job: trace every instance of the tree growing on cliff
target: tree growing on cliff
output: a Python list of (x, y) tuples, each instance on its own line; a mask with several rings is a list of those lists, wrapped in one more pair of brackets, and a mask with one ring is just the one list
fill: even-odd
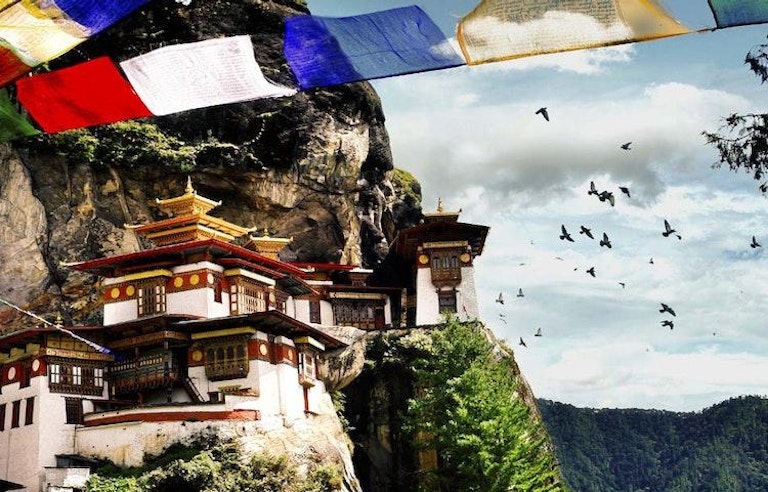
[(568, 490), (562, 483), (547, 436), (540, 423), (530, 417), (530, 409), (518, 394), (519, 384), (515, 376), (513, 362), (508, 356), (498, 356), (479, 323), (461, 323), (454, 319), (448, 319), (444, 326), (429, 333), (431, 343), (423, 344), (424, 356), (414, 360), (418, 396), (409, 402), (408, 428), (417, 438), (417, 446), (422, 452), (434, 450), (439, 464), (435, 470), (425, 471), (421, 481), (424, 490), (461, 491), (506, 491), (511, 489), (525, 491), (547, 491)]
[[(768, 140), (768, 114), (732, 114), (725, 118), (723, 125), (717, 133), (703, 132), (708, 144), (715, 146), (719, 154), (720, 160), (712, 166), (719, 169), (723, 164), (727, 164), (731, 171), (737, 172), (742, 171), (749, 173), (756, 181), (763, 181), (759, 188), (762, 193), (768, 193)], [(752, 49), (746, 56), (745, 62), (749, 67), (760, 79), (762, 84), (768, 81), (768, 44), (761, 44)]]

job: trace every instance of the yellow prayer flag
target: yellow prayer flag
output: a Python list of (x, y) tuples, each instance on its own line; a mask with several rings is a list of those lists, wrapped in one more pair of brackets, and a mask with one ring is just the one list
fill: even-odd
[(690, 33), (691, 30), (672, 17), (654, 0), (483, 0), (474, 10), (462, 18), (458, 26), (457, 38), (467, 63), (471, 65), (535, 55), (592, 48), (654, 39)]
[(43, 13), (50, 13), (35, 7), (33, 3), (25, 1), (8, 6), (0, 11), (0, 38), (13, 48), (14, 53), (28, 65), (34, 66), (55, 58), (65, 53), (86, 39), (86, 34), (78, 24), (61, 17), (55, 19)]

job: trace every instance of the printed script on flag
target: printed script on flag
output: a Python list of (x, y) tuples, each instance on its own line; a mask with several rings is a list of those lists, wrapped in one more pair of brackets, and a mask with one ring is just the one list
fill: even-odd
[(249, 36), (243, 35), (164, 47), (120, 63), (122, 69), (136, 92), (153, 114), (162, 115), (205, 107), (265, 98), (288, 96), (295, 94), (296, 90), (274, 84), (264, 77), (254, 57), (253, 46)]
[(4, 41), (3, 45), (7, 46), (27, 65), (31, 67), (53, 59), (65, 53), (84, 41), (87, 37), (85, 31), (77, 23), (61, 18), (55, 19), (37, 8), (31, 2), (19, 2), (0, 9), (0, 40)]
[(654, 0), (485, 0), (459, 22), (457, 37), (468, 65), (513, 59), (527, 56), (591, 48), (667, 37), (690, 33), (689, 29), (672, 17)]

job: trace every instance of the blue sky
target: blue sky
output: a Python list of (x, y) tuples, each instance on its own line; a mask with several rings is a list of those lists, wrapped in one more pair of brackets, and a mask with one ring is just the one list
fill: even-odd
[[(485, 252), (476, 263), (482, 317), (495, 333), (513, 346), (517, 360), (536, 396), (588, 407), (633, 407), (691, 411), (742, 394), (768, 395), (767, 274), (765, 249), (748, 247), (753, 234), (768, 247), (768, 203), (748, 176), (710, 167), (718, 158), (700, 134), (705, 130), (716, 130), (730, 113), (765, 113), (768, 91), (743, 63), (748, 50), (766, 41), (767, 25), (720, 30), (640, 43), (395, 77), (371, 82), (381, 97), (396, 166), (412, 172), (422, 183), (424, 210), (433, 210), (440, 196), (447, 208), (463, 208), (462, 220), (491, 226)], [(412, 4), (393, 0), (349, 2), (309, 0), (310, 9), (317, 15), (346, 16)], [(474, 7), (475, 1), (416, 2), (452, 37), (459, 18)], [(679, 0), (664, 3), (691, 28), (713, 24), (706, 1)], [(614, 246), (609, 250), (577, 233), (581, 224), (611, 237)], [(615, 208), (587, 195), (590, 180), (617, 196)], [(683, 240), (662, 237), (664, 218), (680, 231)], [(569, 244), (557, 238), (564, 224), (577, 241)], [(661, 301), (676, 309), (674, 319), (658, 312)], [(535, 111), (546, 105), (552, 120), (546, 123)], [(659, 325), (663, 319), (675, 320), (674, 331)], [(493, 301), (500, 291), (508, 298), (503, 306)], [(617, 186), (628, 186), (632, 197), (621, 195)], [(592, 265), (598, 272), (594, 279), (584, 272)], [(633, 142), (630, 152), (619, 148), (627, 141)], [(540, 326), (544, 337), (532, 337)], [(516, 345), (521, 336), (529, 347)], [(521, 287), (525, 297), (514, 296)]]

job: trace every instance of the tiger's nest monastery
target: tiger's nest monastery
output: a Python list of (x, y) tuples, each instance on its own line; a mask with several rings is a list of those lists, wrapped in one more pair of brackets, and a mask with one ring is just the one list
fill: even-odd
[(377, 330), (438, 323), (446, 310), (464, 319), (478, 317), (472, 265), (483, 248), (488, 227), (458, 222), (458, 213), (443, 212), (441, 205), (418, 226), (399, 232), (381, 266), (374, 271), (338, 264), (291, 263), (280, 260), (278, 253), (291, 239), (271, 237), (209, 215), (219, 203), (199, 195), (188, 181), (184, 195), (156, 202), (170, 218), (128, 227), (154, 245), (150, 249), (72, 264), (73, 269), (96, 275), (103, 290), (103, 326), (43, 326), (31, 319), (29, 328), (0, 336), (0, 490), (79, 491), (94, 464), (107, 459), (121, 466), (140, 466), (147, 448), (159, 449), (205, 428), (223, 430), (234, 425), (249, 432), (269, 431), (327, 410), (321, 402), (328, 397), (318, 363), (343, 349), (347, 343), (333, 335), (342, 327)]

